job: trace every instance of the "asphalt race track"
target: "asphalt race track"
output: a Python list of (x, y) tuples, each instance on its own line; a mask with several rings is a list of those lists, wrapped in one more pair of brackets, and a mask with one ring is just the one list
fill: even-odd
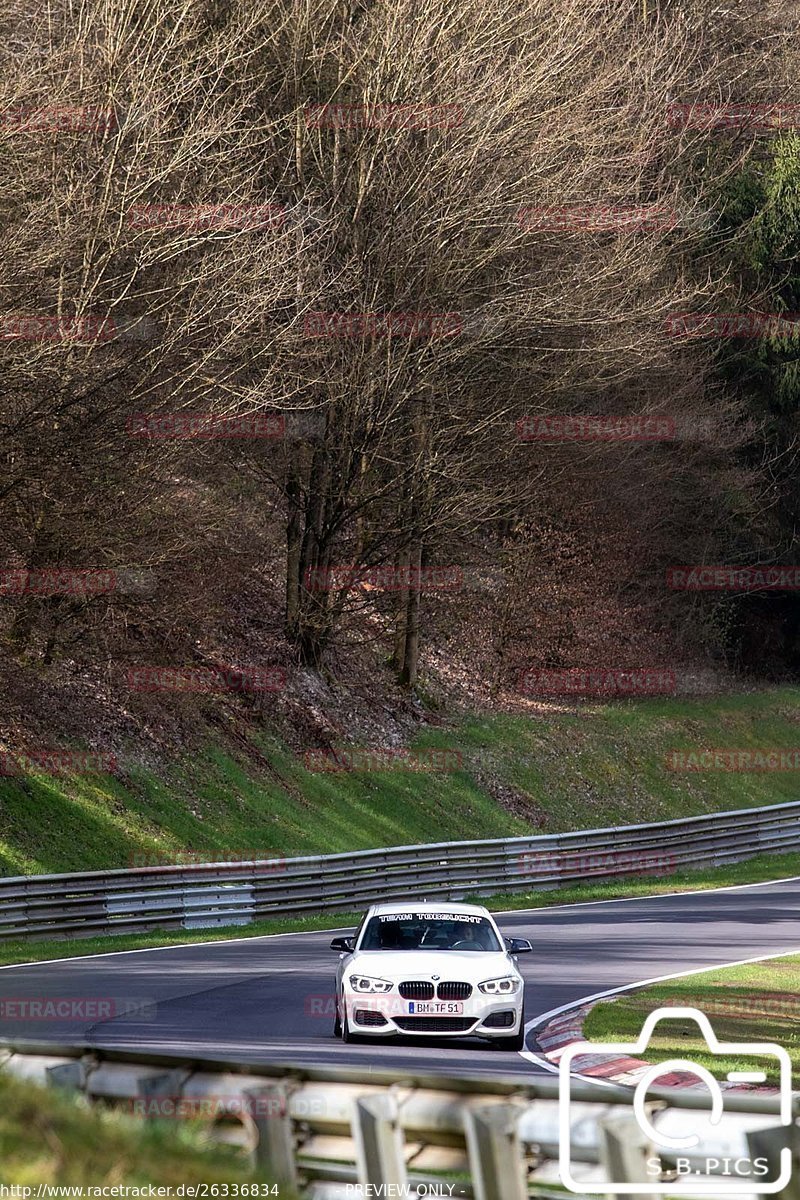
[[(433, 1040), (373, 1042), (346, 1046), (332, 1036), (332, 984), (337, 957), (328, 947), (333, 931), (123, 953), (0, 969), (0, 1035), (207, 1057), (311, 1065), (399, 1068), (455, 1074), (536, 1074), (542, 1069), (516, 1053), (500, 1051), (483, 1042)], [(526, 980), (526, 1020), (599, 991), (691, 969), (800, 950), (800, 878), (764, 885), (501, 914), (498, 922), (506, 935), (531, 938), (536, 952), (518, 959)], [(24, 1019), (9, 1001), (44, 1001), (61, 998), (77, 1000), (75, 1017)], [(132, 1015), (104, 1016), (138, 1003), (154, 1006)], [(93, 1002), (106, 1019), (94, 1020)]]

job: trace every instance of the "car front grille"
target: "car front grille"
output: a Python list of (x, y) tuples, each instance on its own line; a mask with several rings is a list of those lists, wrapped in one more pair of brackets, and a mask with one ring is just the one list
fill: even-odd
[(434, 985), (426, 981), (405, 981), (400, 983), (398, 989), (401, 997), (405, 999), (420, 1000), (426, 1000), (433, 999), (434, 995)]
[(476, 1024), (476, 1018), (437, 1016), (399, 1016), (393, 1018), (396, 1025), (405, 1032), (439, 1032), (446, 1033), (465, 1032)]
[(387, 1023), (386, 1019), (382, 1013), (374, 1010), (366, 1010), (356, 1009), (354, 1015), (355, 1023), (361, 1026), (382, 1026)]
[(472, 985), (466, 982), (447, 981), (439, 983), (437, 991), (438, 998), (446, 1000), (464, 1000), (470, 997), (472, 993)]

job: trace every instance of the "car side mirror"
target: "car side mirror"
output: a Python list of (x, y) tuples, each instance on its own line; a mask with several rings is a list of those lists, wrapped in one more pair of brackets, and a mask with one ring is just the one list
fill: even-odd
[(532, 943), (527, 939), (511, 938), (505, 940), (509, 953), (513, 955), (524, 953), (532, 952), (533, 948)]
[(333, 937), (330, 945), (330, 949), (345, 953), (351, 953), (354, 949), (355, 941), (354, 937)]

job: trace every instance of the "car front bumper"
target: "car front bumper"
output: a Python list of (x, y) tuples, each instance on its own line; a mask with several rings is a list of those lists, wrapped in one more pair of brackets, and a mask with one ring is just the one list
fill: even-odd
[(524, 994), (523, 990), (511, 995), (486, 995), (476, 991), (470, 998), (460, 1002), (461, 1013), (419, 1014), (414, 1011), (419, 1002), (405, 1000), (395, 993), (383, 994), (365, 994), (344, 990), (343, 999), (350, 1031), (372, 1037), (415, 1036), (436, 1038), (449, 1037), (461, 1038), (474, 1036), (490, 1039), (512, 1036), (519, 1032), (523, 1018)]

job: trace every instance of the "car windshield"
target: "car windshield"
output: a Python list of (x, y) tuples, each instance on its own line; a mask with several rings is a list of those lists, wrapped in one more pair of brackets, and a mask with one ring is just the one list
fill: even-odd
[(429, 912), (408, 912), (377, 915), (368, 921), (359, 950), (425, 950), (442, 951), (446, 950), (496, 952), (503, 948), (489, 921), (482, 916)]

